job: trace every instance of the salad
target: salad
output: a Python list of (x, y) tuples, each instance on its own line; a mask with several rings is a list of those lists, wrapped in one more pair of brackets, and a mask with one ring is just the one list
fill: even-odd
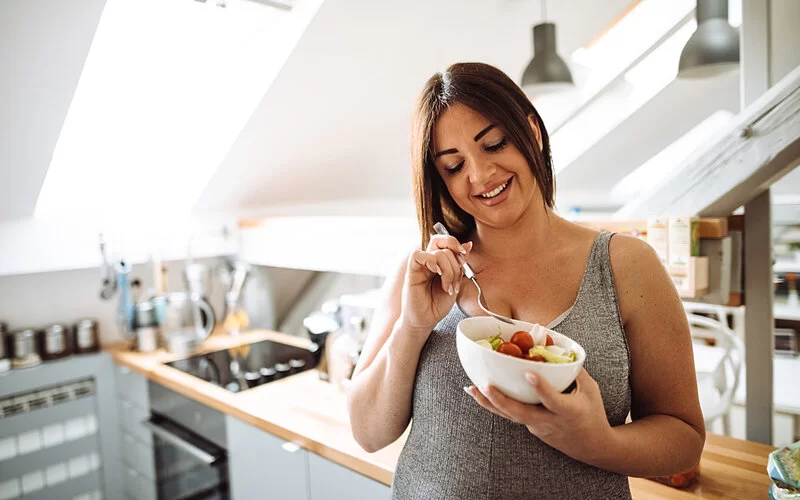
[(490, 337), (475, 341), (483, 347), (504, 354), (532, 361), (554, 363), (570, 363), (577, 360), (577, 355), (574, 351), (568, 350), (555, 344), (552, 338), (541, 325), (535, 325), (530, 332), (521, 330), (516, 332), (511, 336), (510, 341), (504, 341), (501, 336), (502, 332)]

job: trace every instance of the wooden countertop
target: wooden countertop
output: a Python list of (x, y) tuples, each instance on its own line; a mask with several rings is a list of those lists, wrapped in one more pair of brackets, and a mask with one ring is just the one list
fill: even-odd
[[(406, 435), (388, 447), (373, 454), (365, 453), (351, 435), (345, 395), (330, 384), (319, 381), (317, 371), (311, 370), (239, 393), (233, 393), (163, 364), (182, 357), (161, 351), (145, 354), (110, 348), (115, 362), (131, 369), (166, 387), (245, 422), (385, 484), (390, 485), (394, 469)], [(701, 462), (701, 481), (683, 491), (647, 479), (631, 478), (631, 489), (635, 499), (676, 498), (722, 498), (747, 499), (765, 497), (770, 480), (766, 473), (767, 454), (775, 448), (765, 445), (709, 434)], [(234, 338), (224, 334), (215, 333), (204, 342), (201, 353), (230, 348), (247, 349), (246, 344), (268, 339), (305, 347), (308, 341), (276, 332), (251, 331)]]

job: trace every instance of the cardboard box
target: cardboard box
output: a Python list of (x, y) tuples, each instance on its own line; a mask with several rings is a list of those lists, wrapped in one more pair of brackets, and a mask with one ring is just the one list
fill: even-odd
[(668, 245), (669, 266), (687, 266), (691, 257), (699, 256), (699, 217), (694, 217), (674, 216), (669, 218)]
[(690, 257), (687, 265), (673, 265), (669, 267), (669, 273), (679, 293), (682, 298), (697, 298), (708, 294), (709, 288), (709, 264), (708, 257)]

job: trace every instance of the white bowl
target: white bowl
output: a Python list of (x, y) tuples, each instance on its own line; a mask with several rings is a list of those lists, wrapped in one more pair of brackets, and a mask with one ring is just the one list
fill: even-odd
[(524, 403), (534, 404), (540, 402), (537, 394), (525, 378), (525, 372), (534, 372), (546, 380), (559, 392), (563, 391), (574, 381), (582, 367), (586, 356), (585, 350), (573, 340), (557, 332), (551, 330), (547, 331), (557, 346), (576, 352), (577, 360), (571, 363), (552, 363), (531, 361), (496, 352), (479, 345), (476, 341), (500, 334), (503, 341), (508, 341), (515, 332), (521, 330), (529, 332), (535, 325), (520, 321), (514, 326), (507, 324), (488, 316), (477, 316), (464, 319), (457, 326), (456, 340), (457, 350), (461, 364), (473, 384), (478, 387), (491, 384), (509, 397)]

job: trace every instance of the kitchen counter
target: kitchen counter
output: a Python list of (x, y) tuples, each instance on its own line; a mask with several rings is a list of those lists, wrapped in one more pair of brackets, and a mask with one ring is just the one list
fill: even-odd
[[(362, 450), (351, 435), (345, 395), (330, 384), (319, 381), (317, 371), (311, 370), (235, 394), (163, 364), (182, 357), (160, 350), (150, 355), (111, 348), (114, 361), (166, 387), (222, 412), (231, 415), (280, 438), (293, 442), (314, 453), (390, 486), (394, 468), (406, 436), (380, 451), (370, 454)], [(709, 433), (702, 458), (700, 482), (685, 490), (679, 490), (646, 479), (632, 478), (630, 482), (634, 498), (736, 498), (745, 499), (765, 497), (770, 481), (766, 473), (767, 456), (773, 447)], [(202, 344), (201, 352), (210, 352), (268, 339), (304, 347), (309, 346), (308, 341), (276, 332), (251, 331), (234, 338), (224, 334), (215, 333)]]

